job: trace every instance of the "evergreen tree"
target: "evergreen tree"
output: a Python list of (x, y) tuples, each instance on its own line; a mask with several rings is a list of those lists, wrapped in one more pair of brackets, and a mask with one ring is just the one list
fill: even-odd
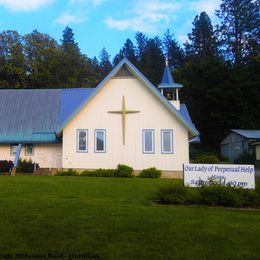
[(78, 51), (79, 47), (78, 49), (78, 44), (76, 43), (74, 39), (74, 35), (73, 30), (69, 27), (68, 26), (64, 29), (63, 33), (63, 37), (61, 41), (62, 41), (62, 46), (65, 52), (66, 52), (71, 48), (77, 49)]
[[(174, 71), (174, 77), (178, 83), (179, 81), (185, 86), (180, 92), (181, 101), (187, 105), (193, 121), (200, 132), (201, 136), (202, 146), (205, 148), (218, 150), (220, 143), (229, 129), (233, 121), (233, 119), (227, 124), (227, 118), (231, 118), (232, 113), (234, 115), (233, 109), (237, 109), (235, 99), (236, 92), (225, 83), (229, 79), (230, 69), (225, 63), (218, 59), (208, 58), (210, 59), (199, 62), (194, 59), (187, 60), (183, 66)], [(235, 102), (234, 107), (232, 102)]]
[(175, 72), (175, 78), (184, 84), (185, 88), (182, 89), (181, 94), (182, 100), (187, 103), (190, 113), (195, 124), (198, 128), (201, 134), (202, 145), (207, 148), (212, 149), (216, 149), (219, 147), (219, 143), (224, 136), (223, 134), (226, 130), (226, 126), (227, 104), (222, 100), (226, 100), (226, 85), (222, 83), (229, 77), (229, 68), (220, 57), (221, 56), (218, 50), (218, 45), (210, 19), (206, 13), (204, 12), (194, 18), (192, 32), (188, 35), (189, 41), (185, 45), (186, 56), (185, 63)]
[(188, 41), (185, 45), (186, 56), (196, 58), (204, 61), (210, 57), (214, 57), (218, 56), (218, 51), (216, 37), (215, 38), (213, 27), (210, 19), (206, 12), (202, 12), (201, 14), (196, 16), (193, 22), (193, 26), (192, 32), (188, 35), (189, 43)]
[(149, 80), (156, 86), (160, 83), (163, 71), (165, 64), (165, 60), (162, 49), (162, 44), (161, 40), (157, 37), (148, 40), (145, 47), (140, 56), (141, 58), (138, 63), (138, 67)]
[(133, 64), (136, 64), (137, 62), (136, 49), (133, 43), (130, 39), (127, 39), (125, 43), (124, 44), (123, 48), (120, 50), (118, 54), (116, 54), (113, 60), (113, 62), (114, 66), (120, 62), (124, 57), (128, 58)]
[(112, 65), (110, 61), (110, 56), (106, 50), (107, 49), (103, 48), (100, 53), (99, 56), (100, 61), (99, 64), (102, 77), (105, 77), (112, 69)]
[(218, 28), (219, 36), (223, 43), (226, 51), (226, 58), (233, 61), (237, 65), (247, 62), (250, 56), (254, 55), (259, 54), (260, 29), (259, 8), (259, 1), (245, 0), (223, 0), (220, 6), (220, 10), (216, 11), (217, 16), (222, 20), (221, 24)]
[(139, 32), (137, 32), (135, 36), (136, 41), (137, 43), (136, 52), (137, 60), (140, 61), (143, 57), (143, 55), (145, 51), (148, 41), (148, 39), (143, 33)]
[(82, 54), (79, 47), (78, 48), (78, 43), (75, 42), (73, 30), (67, 26), (63, 32), (63, 37), (61, 41), (62, 43), (62, 64), (63, 69), (59, 72), (64, 75), (61, 79), (61, 84), (65, 87), (95, 87), (99, 79), (98, 75), (98, 71), (94, 68), (91, 60), (87, 56)]
[(178, 67), (182, 65), (184, 61), (184, 52), (179, 45), (176, 40), (173, 39), (173, 34), (170, 34), (170, 32), (168, 29), (164, 35), (163, 44), (164, 53), (165, 55), (168, 59), (170, 68), (173, 69), (174, 67)]

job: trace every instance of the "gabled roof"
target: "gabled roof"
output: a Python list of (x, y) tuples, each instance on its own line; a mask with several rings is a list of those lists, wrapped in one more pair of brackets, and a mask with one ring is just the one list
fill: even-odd
[(199, 135), (199, 133), (195, 126), (191, 123), (177, 110), (174, 107), (153, 85), (127, 58), (124, 58), (105, 78), (94, 90), (91, 94), (87, 96), (83, 102), (72, 112), (70, 116), (67, 117), (67, 119), (63, 121), (61, 125), (57, 128), (56, 132), (59, 136), (60, 135), (63, 129), (74, 117), (81, 109), (89, 103), (91, 99), (95, 97), (95, 96), (105, 85), (109, 80), (117, 74), (120, 69), (124, 66), (138, 79), (149, 89), (156, 98), (158, 98), (161, 103), (183, 124), (188, 131), (191, 138), (192, 137)]
[(163, 75), (161, 81), (161, 82), (158, 87), (160, 89), (166, 88), (171, 89), (178, 89), (183, 87), (183, 85), (176, 83), (174, 81), (168, 65), (168, 62), (166, 62), (166, 63)]
[(251, 139), (260, 139), (260, 130), (249, 130), (235, 129), (231, 129), (231, 131), (240, 135), (246, 138)]

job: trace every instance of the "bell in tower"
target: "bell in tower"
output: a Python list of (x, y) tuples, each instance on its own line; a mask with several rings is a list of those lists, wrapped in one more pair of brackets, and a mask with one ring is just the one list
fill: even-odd
[(161, 82), (158, 87), (160, 90), (162, 95), (168, 99), (177, 110), (180, 110), (180, 105), (179, 96), (179, 92), (178, 94), (179, 89), (183, 87), (183, 85), (174, 82), (174, 81), (171, 74), (168, 63), (168, 59), (166, 57), (166, 63), (163, 75), (161, 81)]

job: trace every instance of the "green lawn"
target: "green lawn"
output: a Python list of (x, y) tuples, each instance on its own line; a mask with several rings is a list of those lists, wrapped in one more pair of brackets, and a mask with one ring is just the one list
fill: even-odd
[(178, 181), (163, 179), (137, 179), (70, 177), (36, 177), (18, 176), (14, 177), (2, 176), (0, 180), (0, 259), (5, 254), (25, 253), (45, 255), (49, 253), (63, 254), (64, 258), (75, 252), (80, 253), (98, 254), (101, 259), (174, 259), (178, 258), (193, 259), (260, 259), (260, 211), (217, 208), (172, 206), (157, 205), (151, 202), (151, 198), (158, 188)]

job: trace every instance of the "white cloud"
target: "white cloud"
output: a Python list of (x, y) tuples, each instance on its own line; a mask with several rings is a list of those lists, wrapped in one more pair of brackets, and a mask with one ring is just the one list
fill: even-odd
[(65, 12), (63, 12), (60, 17), (59, 17), (53, 22), (56, 24), (63, 25), (76, 24), (83, 22), (86, 19), (84, 18), (79, 15), (73, 15), (69, 13)]
[(89, 4), (95, 7), (102, 4), (107, 1), (109, 0), (69, 0), (69, 4)]
[(215, 10), (220, 8), (221, 0), (199, 0), (201, 1), (196, 1), (191, 3), (190, 5), (190, 9), (193, 10), (197, 11), (199, 13), (203, 11), (205, 11), (209, 16), (213, 16), (215, 12)]
[(131, 18), (123, 19), (117, 19), (110, 17), (105, 20), (106, 25), (110, 28), (114, 28), (120, 30), (126, 30), (141, 31), (145, 33), (156, 33), (162, 23), (167, 25), (176, 18), (175, 12), (181, 8), (181, 4), (177, 3), (177, 1), (155, 0), (146, 0), (142, 1), (136, 1), (134, 7), (125, 14), (132, 16)]
[(53, 23), (56, 24), (61, 25), (78, 24), (84, 22), (87, 18), (91, 11), (92, 10), (103, 3), (110, 0), (68, 0), (67, 3), (65, 10), (62, 13)]
[(148, 23), (140, 19), (134, 19), (136, 18), (130, 19), (124, 19), (120, 20), (120, 19), (117, 20), (110, 17), (105, 21), (109, 28), (114, 28), (121, 31), (130, 29), (131, 30), (135, 31), (139, 31), (151, 33), (154, 32), (154, 27)]
[(4, 7), (13, 11), (32, 11), (40, 8), (49, 4), (53, 3), (56, 0), (0, 0), (0, 6), (4, 6)]

